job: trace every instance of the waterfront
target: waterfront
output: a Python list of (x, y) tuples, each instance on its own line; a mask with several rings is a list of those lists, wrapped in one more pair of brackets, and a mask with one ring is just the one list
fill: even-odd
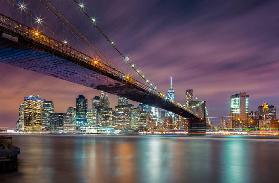
[(1, 174), (1, 182), (19, 182), (23, 183), (38, 182), (229, 182), (273, 182), (279, 178), (277, 171), (279, 167), (279, 160), (278, 156), (279, 148), (279, 139), (275, 138), (270, 139), (251, 137), (210, 137), (154, 136), (69, 136), (26, 136), (13, 136), (13, 143), (21, 148), (21, 153), (19, 157), (19, 163), (18, 172), (7, 174)]

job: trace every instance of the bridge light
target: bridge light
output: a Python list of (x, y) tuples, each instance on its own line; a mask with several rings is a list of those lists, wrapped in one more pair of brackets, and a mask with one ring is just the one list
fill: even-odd
[(41, 25), (43, 23), (43, 19), (40, 17), (36, 17), (35, 19), (35, 23), (38, 23), (36, 24)]
[(37, 37), (38, 35), (39, 37), (40, 33), (38, 30), (33, 30), (31, 31), (33, 35)]
[(116, 44), (112, 41), (111, 40), (111, 45), (115, 46), (114, 45)]
[(127, 55), (124, 59), (125, 62), (128, 62), (130, 59)]
[(85, 4), (81, 2), (81, 3), (78, 4), (79, 7), (83, 10), (85, 8)]
[(148, 83), (151, 81), (147, 80), (145, 81)]
[(93, 16), (91, 19), (94, 24), (96, 23), (96, 20)]
[(136, 66), (133, 64), (130, 66), (133, 68)]
[(99, 61), (96, 57), (94, 60), (93, 58), (93, 63), (94, 65), (98, 65), (99, 63)]
[(27, 6), (23, 1), (19, 3), (18, 6), (18, 7), (20, 11), (24, 11), (25, 12), (27, 8)]
[(64, 44), (68, 44), (68, 41), (66, 40), (63, 41)]

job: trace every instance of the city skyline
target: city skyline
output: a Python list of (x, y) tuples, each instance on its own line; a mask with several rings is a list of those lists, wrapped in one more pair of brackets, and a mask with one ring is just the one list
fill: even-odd
[[(186, 89), (193, 88), (198, 97), (207, 101), (210, 116), (219, 116), (226, 115), (229, 109), (229, 96), (238, 92), (245, 91), (251, 95), (251, 110), (266, 101), (278, 107), (279, 101), (277, 71), (279, 67), (277, 60), (278, 56), (276, 36), (277, 22), (277, 11), (279, 3), (275, 1), (247, 1), (245, 7), (239, 8), (242, 1), (229, 2), (218, 6), (215, 12), (218, 1), (212, 1), (208, 4), (202, 1), (198, 3), (191, 2), (183, 3), (172, 0), (171, 5), (167, 2), (151, 1), (139, 5), (136, 1), (132, 1), (123, 9), (117, 9), (115, 18), (119, 25), (112, 22), (111, 17), (102, 12), (104, 7), (100, 1), (95, 4), (87, 3), (88, 7), (96, 7), (97, 20), (109, 30), (110, 35), (119, 41), (119, 45), (128, 52), (143, 69), (147, 76), (157, 83), (158, 87), (166, 92), (169, 84), (168, 78), (171, 74), (174, 78), (174, 86), (178, 100), (182, 100)], [(1, 84), (1, 119), (0, 123), (6, 126), (13, 125), (17, 115), (17, 108), (23, 96), (37, 93), (56, 102), (59, 111), (65, 111), (68, 104), (74, 103), (71, 99), (81, 93), (88, 97), (96, 95), (99, 91), (94, 90), (28, 71), (1, 64), (0, 66), (1, 76), (0, 80)], [(19, 14), (15, 15), (14, 10), (4, 5), (0, 8), (3, 13), (21, 19)], [(131, 12), (136, 17), (135, 22), (129, 21), (125, 14)], [(177, 48), (168, 50), (172, 45), (172, 41), (177, 41)], [(152, 6), (160, 5), (156, 12), (152, 12)], [(111, 4), (109, 8), (121, 6), (116, 2)], [(115, 65), (119, 64), (118, 60), (112, 55)], [(153, 22), (160, 19), (168, 25), (159, 21), (153, 26)], [(132, 38), (123, 43), (127, 35)], [(44, 21), (49, 22), (48, 17), (44, 17)], [(70, 12), (74, 14), (78, 12), (74, 10)], [(169, 14), (163, 14), (167, 9)], [(161, 72), (155, 73), (156, 68)], [(193, 11), (184, 11), (185, 8)], [(96, 37), (97, 42), (102, 41)], [(145, 19), (150, 15), (151, 19)], [(166, 50), (162, 54), (161, 49)], [(177, 67), (178, 63), (182, 67)], [(173, 34), (177, 32), (182, 34)]]

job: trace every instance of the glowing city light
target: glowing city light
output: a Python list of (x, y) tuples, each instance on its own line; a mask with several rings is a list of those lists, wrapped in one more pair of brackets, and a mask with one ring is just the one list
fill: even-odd
[(20, 11), (24, 11), (24, 13), (27, 9), (27, 6), (23, 1), (18, 4), (18, 9), (19, 7)]
[(128, 62), (130, 59), (127, 55), (124, 59), (125, 62)]
[(41, 25), (43, 23), (43, 19), (40, 17), (36, 17), (35, 19), (35, 23), (38, 23), (36, 24)]
[(93, 23), (96, 23), (96, 20), (93, 16), (91, 19)]
[(66, 40), (63, 41), (64, 44), (68, 44), (68, 41)]
[(86, 8), (85, 7), (85, 4), (81, 2), (81, 3), (78, 4), (78, 6), (82, 9)]

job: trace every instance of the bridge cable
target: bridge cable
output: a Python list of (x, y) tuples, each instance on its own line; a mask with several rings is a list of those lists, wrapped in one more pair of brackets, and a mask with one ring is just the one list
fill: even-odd
[(130, 60), (130, 58), (123, 53), (110, 38), (101, 27), (97, 25), (96, 20), (95, 18), (89, 16), (85, 9), (84, 4), (80, 4), (77, 0), (73, 0), (73, 2), (79, 6), (82, 12), (93, 24), (93, 25), (96, 29), (105, 39), (112, 47), (122, 58), (126, 64), (127, 64), (139, 75), (141, 79), (143, 79), (153, 91), (157, 92), (157, 87), (147, 79), (146, 78), (142, 72), (138, 69), (136, 68), (135, 64), (133, 64)]
[(58, 10), (51, 2), (50, 0), (40, 0), (41, 2), (45, 4), (47, 9), (52, 13), (66, 26), (67, 26), (70, 31), (74, 34), (81, 40), (87, 44), (87, 46), (88, 46), (95, 51), (96, 55), (103, 61), (107, 64), (109, 65), (113, 65), (105, 55), (93, 44), (88, 40), (86, 36), (85, 36), (77, 29), (75, 27), (63, 14), (63, 13)]

